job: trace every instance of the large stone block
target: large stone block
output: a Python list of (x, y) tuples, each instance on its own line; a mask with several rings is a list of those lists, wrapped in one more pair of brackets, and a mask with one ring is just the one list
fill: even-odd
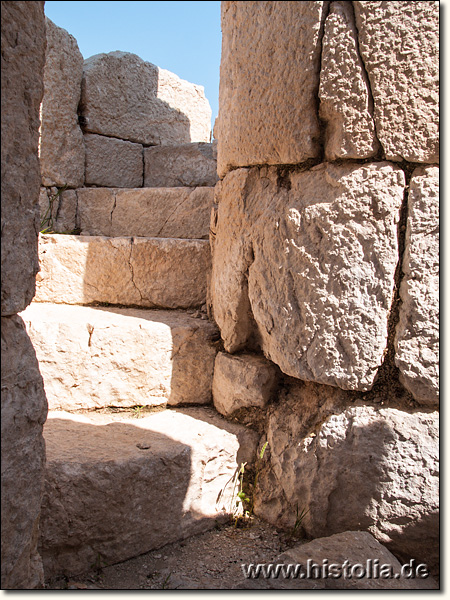
[(322, 164), (308, 171), (292, 171), (283, 176), (274, 168), (235, 170), (221, 182), (218, 194), (218, 221), (215, 234), (211, 288), (214, 317), (220, 328), (226, 351), (233, 353), (246, 346), (256, 322), (257, 334), (265, 356), (280, 366), (283, 372), (294, 377), (349, 389), (367, 390), (372, 387), (387, 345), (388, 321), (394, 290), (394, 276), (398, 258), (397, 227), (404, 189), (404, 174), (400, 169), (387, 163), (342, 165)]
[[(413, 565), (402, 566), (395, 556), (375, 539), (370, 533), (359, 531), (349, 531), (317, 539), (290, 548), (281, 554), (274, 562), (273, 573), (277, 568), (281, 576), (264, 578), (260, 575), (257, 579), (248, 566), (246, 577), (232, 589), (311, 590), (379, 590), (388, 589), (419, 590), (440, 589), (435, 579), (429, 577), (429, 573), (425, 566)], [(298, 575), (293, 576), (294, 569)], [(253, 573), (257, 570), (253, 565)]]
[(370, 81), (374, 102), (374, 115), (378, 138), (388, 160), (437, 163), (439, 159), (439, 4), (431, 1), (405, 3), (401, 1), (383, 2), (354, 1), (361, 54)]
[(88, 570), (94, 564), (113, 564), (212, 528), (232, 510), (232, 480), (241, 462), (252, 462), (258, 437), (256, 433), (241, 426), (229, 424), (212, 410), (191, 408), (178, 411), (168, 410), (139, 419), (114, 419), (114, 415), (91, 414), (84, 416), (60, 412), (51, 413), (45, 428), (47, 451), (46, 488), (42, 510), (40, 547), (43, 557), (46, 577), (65, 574), (72, 575)]
[(86, 185), (92, 185), (108, 187), (119, 187), (126, 188), (141, 187), (143, 183), (143, 176), (144, 166), (142, 145), (109, 137), (91, 134), (84, 135), (86, 150), (86, 170), (85, 181)]
[(396, 363), (400, 371), (400, 379), (419, 403), (435, 405), (439, 402), (439, 167), (422, 167), (416, 169), (412, 175), (408, 200), (408, 216), (405, 251), (403, 262), (404, 277), (400, 287), (400, 295), (402, 301), (396, 339)]
[(212, 388), (214, 404), (217, 411), (225, 416), (229, 416), (234, 412), (242, 408), (254, 407), (259, 408), (265, 408), (275, 390), (277, 379), (276, 367), (263, 357), (249, 354), (231, 355), (221, 352), (217, 356), (215, 362), (213, 384)]
[[(43, 586), (42, 560), (37, 551), (39, 519), (44, 480), (45, 448), (42, 431), (47, 412), (47, 406), (43, 383), (34, 349), (19, 316), (1, 318), (1, 352), (2, 356), (1, 379), (2, 392), (1, 409), (1, 452), (2, 456), (1, 475), (1, 521), (2, 537), (1, 552), (2, 564), (1, 573), (2, 589), (31, 589)], [(40, 14), (42, 7), (29, 8), (32, 17)]]
[(217, 351), (215, 342), (219, 337), (216, 327), (211, 323), (177, 311), (89, 307), (33, 303), (21, 314), (25, 322), (32, 342), (35, 348), (44, 380), (50, 410), (72, 410), (105, 408), (111, 406), (119, 407), (188, 404), (206, 404), (211, 402), (211, 390), (215, 356)]
[(209, 142), (211, 129), (211, 109), (205, 96), (203, 87), (182, 80), (172, 73), (143, 60), (134, 54), (121, 52), (112, 52), (108, 54), (98, 54), (87, 59), (84, 64), (80, 110), (85, 131), (148, 145), (169, 144), (179, 144), (193, 142)]
[(370, 93), (370, 86), (359, 54), (357, 33), (354, 18), (353, 8), (350, 2), (339, 1), (331, 4), (330, 13), (326, 20), (322, 48), (322, 63), (320, 77), (319, 97), (320, 101), (319, 116), (326, 123), (325, 138), (325, 159), (332, 160), (343, 158), (366, 158), (374, 156), (379, 148), (375, 133), (373, 117), (373, 103)]
[(144, 187), (181, 187), (214, 186), (217, 181), (217, 163), (213, 153), (213, 145), (205, 143), (193, 143), (176, 146), (164, 146), (145, 148), (144, 153), (145, 170), (144, 175)]
[(294, 525), (297, 513), (306, 512), (302, 524), (308, 535), (319, 537), (349, 530), (365, 530), (370, 532), (399, 558), (408, 560), (414, 558), (434, 569), (438, 564), (439, 539), (439, 416), (437, 412), (415, 410), (410, 412), (398, 409), (348, 403), (345, 392), (328, 387), (311, 384), (292, 384), (280, 402), (272, 407), (267, 420), (267, 438), (270, 455), (266, 469), (259, 477), (260, 486), (255, 507), (256, 513), (273, 523), (290, 527)]
[(187, 308), (201, 306), (206, 301), (206, 283), (210, 265), (210, 248), (207, 240), (188, 240), (157, 238), (145, 238), (57, 235), (42, 235), (40, 239), (40, 260), (41, 270), (37, 278), (35, 299), (40, 302), (52, 302), (66, 304), (80, 304), (103, 303), (154, 308)]
[(46, 18), (46, 32), (47, 44), (44, 74), (44, 95), (42, 100), (41, 115), (40, 159), (42, 182), (44, 186), (67, 186), (75, 188), (84, 185), (85, 157), (83, 136), (78, 120), (77, 108), (80, 100), (83, 65), (83, 57), (73, 36)]
[(233, 167), (266, 164), (296, 164), (319, 155), (319, 125), (317, 117), (317, 92), (319, 84), (321, 37), (326, 3), (321, 1), (295, 2), (250, 1), (246, 2), (222, 2), (222, 55), (219, 99), (220, 109), (218, 140), (218, 172), (221, 177)]
[(136, 235), (134, 236), (194, 239), (207, 239), (209, 235), (209, 219), (214, 197), (214, 189), (208, 187), (192, 188), (148, 188), (123, 190), (102, 188), (86, 188), (77, 190), (79, 222), (82, 234), (114, 236)]
[(39, 227), (39, 189), (41, 180), (38, 153), (39, 129), (39, 108), (43, 92), (43, 74), (45, 58), (45, 20), (42, 2), (28, 1), (2, 3), (1, 50), (1, 86), (2, 90), (1, 133), (2, 142), (1, 161), (1, 316), (12, 315), (24, 309), (32, 300), (35, 289), (35, 276), (39, 268), (37, 243)]

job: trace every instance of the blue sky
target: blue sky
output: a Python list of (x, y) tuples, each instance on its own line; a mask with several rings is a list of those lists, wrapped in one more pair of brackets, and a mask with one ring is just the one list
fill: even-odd
[(143, 59), (164, 68), (193, 83), (203, 85), (213, 113), (212, 125), (218, 111), (219, 74), (221, 47), (220, 14), (220, 1), (69, 1), (47, 0), (45, 4), (45, 13), (55, 24), (65, 29), (76, 38), (81, 52), (85, 59), (95, 54), (118, 50), (135, 53)]

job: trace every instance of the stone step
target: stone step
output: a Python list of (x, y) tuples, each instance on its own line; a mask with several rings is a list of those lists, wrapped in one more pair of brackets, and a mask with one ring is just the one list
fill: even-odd
[(259, 435), (241, 426), (227, 422), (211, 409), (191, 408), (161, 411), (142, 418), (126, 418), (122, 415), (91, 413), (77, 416), (66, 412), (51, 412), (44, 427), (47, 455), (45, 487), (40, 523), (40, 547), (46, 578), (62, 575), (76, 575), (93, 567), (113, 564), (213, 528), (234, 509), (233, 479), (239, 466), (244, 462), (250, 463), (254, 456)]
[(108, 303), (114, 305), (136, 306), (173, 309), (198, 307), (206, 303), (206, 289), (211, 260), (209, 242), (204, 240), (169, 239), (163, 238), (82, 236), (53, 234), (40, 236), (39, 247), (40, 272), (37, 276), (35, 301), (74, 304)]
[(33, 303), (21, 313), (38, 358), (50, 409), (73, 410), (116, 407), (148, 406), (210, 403), (214, 362), (217, 351), (218, 330), (213, 323), (180, 311), (73, 306)]
[(218, 182), (215, 145), (211, 143), (191, 143), (173, 146), (152, 146), (144, 149), (144, 187), (213, 186)]
[(102, 187), (89, 187), (63, 191), (55, 199), (56, 189), (41, 188), (40, 203), (42, 229), (48, 229), (56, 233), (70, 233), (78, 229), (84, 235), (156, 237), (190, 239), (208, 239), (211, 208), (214, 200), (214, 187), (200, 187), (194, 188), (182, 187), (140, 188), (125, 189)]

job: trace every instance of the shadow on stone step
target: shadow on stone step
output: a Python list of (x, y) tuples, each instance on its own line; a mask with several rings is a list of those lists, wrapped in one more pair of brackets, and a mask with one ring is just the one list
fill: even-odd
[(77, 415), (61, 412), (50, 413), (44, 432), (47, 450), (46, 478), (40, 525), (40, 552), (43, 558), (46, 579), (62, 575), (72, 576), (93, 569), (116, 563), (210, 529), (226, 517), (228, 496), (218, 503), (218, 495), (235, 471), (238, 442), (235, 437), (193, 416), (165, 410), (135, 421), (108, 421), (107, 415)]

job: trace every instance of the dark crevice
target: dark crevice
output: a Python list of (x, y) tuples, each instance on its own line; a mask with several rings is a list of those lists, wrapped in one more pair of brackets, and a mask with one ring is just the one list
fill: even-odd
[(318, 136), (315, 140), (318, 145), (318, 158), (319, 162), (323, 162), (325, 154), (325, 139), (327, 124), (328, 123), (320, 118), (320, 97), (319, 93), (320, 87), (320, 79), (322, 68), (323, 42), (325, 30), (325, 24), (330, 12), (332, 1), (329, 2), (325, 2), (323, 7), (324, 13), (319, 32), (319, 44), (320, 46), (318, 64), (317, 83), (316, 88), (314, 91), (314, 97), (316, 109), (316, 115), (318, 126)]
[(394, 285), (393, 298), (388, 318), (388, 337), (382, 365), (379, 367), (374, 387), (362, 398), (366, 401), (372, 401), (376, 403), (389, 404), (393, 401), (401, 402), (411, 408), (417, 405), (411, 393), (404, 388), (400, 381), (399, 370), (395, 363), (395, 342), (396, 332), (399, 321), (402, 302), (400, 295), (400, 287), (404, 276), (403, 263), (406, 241), (406, 232), (408, 212), (408, 199), (410, 179), (415, 166), (407, 163), (399, 164), (405, 175), (405, 184), (404, 193), (397, 230), (398, 248), (398, 260), (394, 276)]
[(374, 133), (378, 146), (378, 150), (376, 154), (373, 158), (375, 160), (386, 160), (385, 152), (378, 135), (377, 124), (375, 117), (375, 108), (374, 97), (369, 76), (367, 70), (362, 54), (360, 46), (360, 36), (356, 20), (355, 10), (353, 2), (348, 2), (349, 8), (349, 13), (352, 19), (352, 25), (354, 28), (356, 35), (356, 49), (364, 80), (366, 84), (369, 98), (368, 107), (369, 114), (371, 115), (374, 127)]

